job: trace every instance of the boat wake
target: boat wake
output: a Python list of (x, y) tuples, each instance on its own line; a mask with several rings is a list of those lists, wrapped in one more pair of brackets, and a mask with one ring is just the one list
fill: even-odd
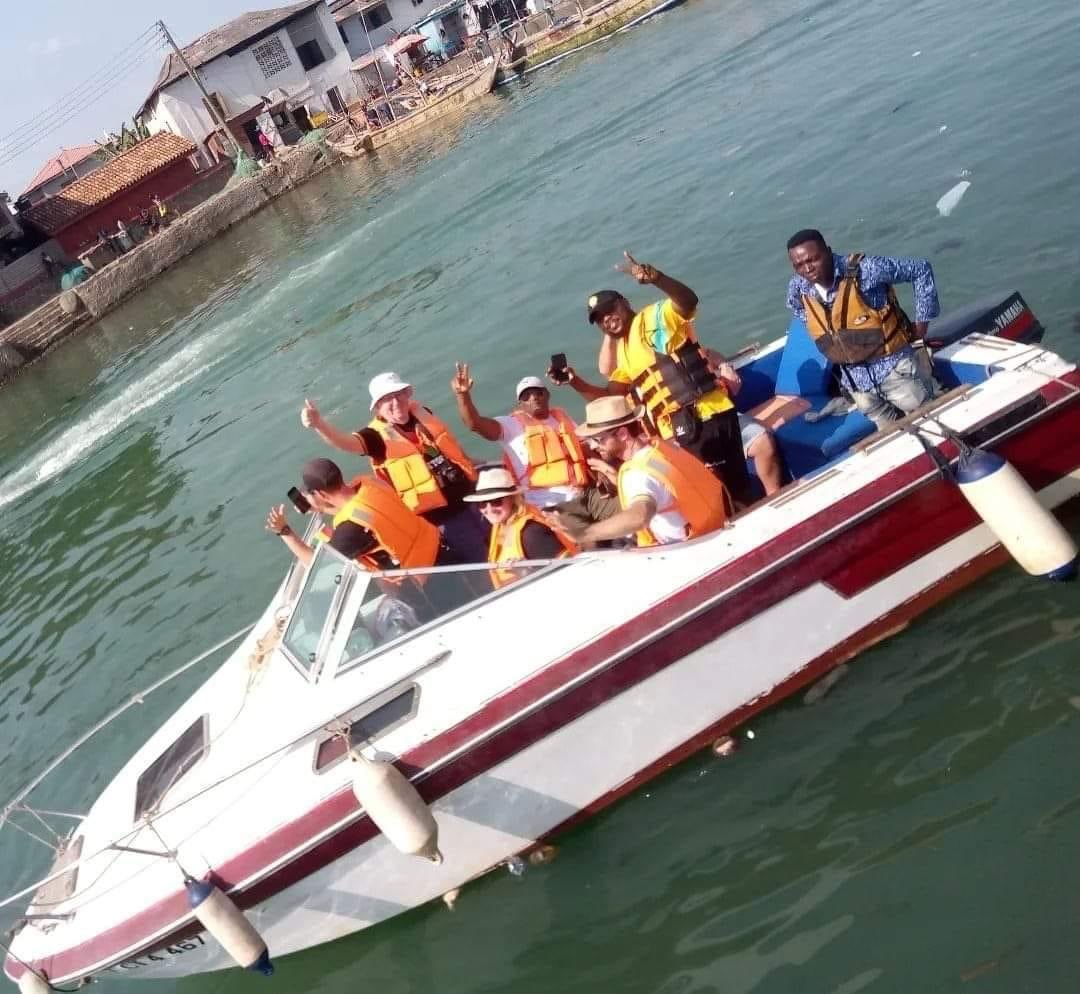
[(0, 508), (18, 500), (37, 487), (67, 470), (140, 413), (153, 407), (165, 398), (221, 361), (223, 354), (203, 362), (205, 353), (219, 335), (213, 334), (192, 342), (78, 423), (60, 434), (25, 464), (6, 476), (0, 488)]

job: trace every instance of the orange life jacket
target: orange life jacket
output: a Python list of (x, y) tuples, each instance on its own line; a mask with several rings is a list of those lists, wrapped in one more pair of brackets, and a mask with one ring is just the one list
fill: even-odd
[(402, 569), (419, 569), (434, 566), (440, 545), (440, 534), (436, 527), (408, 509), (391, 486), (373, 477), (360, 476), (351, 483), (358, 491), (334, 516), (333, 525), (335, 529), (344, 522), (351, 521), (369, 531), (375, 537), (376, 545), (368, 552), (358, 557), (358, 561), (371, 570), (382, 569), (378, 555), (383, 552)]
[[(550, 415), (559, 424), (557, 429), (529, 417), (517, 410), (510, 415), (522, 426), (526, 467), (525, 477), (517, 482), (533, 488), (546, 488), (558, 486), (584, 486), (589, 478), (586, 457), (576, 432), (576, 425), (561, 409), (551, 408)], [(508, 469), (514, 471), (508, 457), (505, 461)]]
[(858, 288), (859, 265), (864, 255), (854, 254), (846, 258), (845, 276), (839, 280), (833, 303), (827, 306), (816, 293), (802, 295), (806, 326), (817, 347), (830, 361), (840, 364), (863, 364), (894, 353), (909, 345), (914, 336), (914, 329), (908, 317), (899, 305), (893, 286), (888, 287), (886, 305), (880, 309), (869, 307)]
[[(437, 478), (424, 456), (421, 448), (408, 439), (398, 426), (376, 417), (368, 426), (381, 436), (387, 450), (383, 461), (374, 463), (376, 475), (394, 488), (409, 509), (419, 514), (447, 506), (447, 501)], [(455, 464), (469, 480), (475, 481), (477, 474), (474, 466), (446, 425), (436, 416), (414, 403), (410, 407), (410, 412), (420, 426), (421, 442), (425, 441), (424, 435), (444, 458)]]
[[(687, 538), (697, 537), (722, 527), (727, 519), (727, 496), (725, 487), (699, 459), (676, 444), (665, 440), (654, 440), (646, 449), (627, 460), (619, 469), (618, 480), (620, 503), (625, 510), (630, 505), (623, 488), (626, 471), (638, 470), (661, 482), (674, 496), (677, 511), (687, 520)], [(638, 546), (653, 546), (661, 543), (647, 527), (635, 535)]]
[[(488, 563), (509, 563), (528, 558), (524, 549), (523, 532), (526, 525), (531, 521), (537, 522), (552, 532), (562, 545), (564, 550), (560, 557), (575, 555), (579, 548), (570, 537), (560, 530), (552, 527), (537, 510), (525, 503), (505, 524), (492, 528), (488, 552)], [(490, 573), (493, 585), (496, 590), (520, 578), (520, 574), (512, 569), (492, 569)]]

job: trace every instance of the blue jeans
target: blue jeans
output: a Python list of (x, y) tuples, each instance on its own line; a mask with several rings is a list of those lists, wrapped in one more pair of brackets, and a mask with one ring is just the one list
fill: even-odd
[(917, 357), (902, 357), (874, 391), (852, 391), (852, 397), (858, 409), (880, 429), (916, 410), (936, 395), (939, 389), (927, 369), (930, 363), (920, 363)]

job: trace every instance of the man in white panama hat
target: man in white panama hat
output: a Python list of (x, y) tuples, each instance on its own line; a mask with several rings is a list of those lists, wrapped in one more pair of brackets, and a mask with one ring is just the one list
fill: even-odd
[(572, 525), (567, 528), (584, 544), (634, 535), (639, 546), (668, 544), (698, 537), (723, 526), (727, 518), (729, 498), (723, 485), (701, 460), (673, 442), (650, 438), (642, 422), (645, 411), (627, 397), (611, 395), (591, 401), (586, 407), (586, 422), (578, 428), (578, 434), (595, 445), (605, 460), (619, 465), (617, 484), (621, 511), (609, 518), (575, 531)]
[[(466, 497), (465, 501), (475, 503), (491, 528), (487, 562), (494, 564), (509, 564), (519, 560), (549, 560), (572, 555), (577, 547), (568, 535), (553, 526), (542, 513), (524, 501), (521, 490), (511, 472), (502, 466), (481, 469), (474, 493)], [(505, 568), (491, 570), (492, 583), (497, 589), (524, 575), (520, 569)]]

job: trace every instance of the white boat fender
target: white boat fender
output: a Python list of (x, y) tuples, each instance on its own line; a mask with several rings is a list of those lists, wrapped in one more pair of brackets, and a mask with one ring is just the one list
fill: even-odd
[(238, 965), (246, 969), (269, 976), (275, 972), (266, 944), (258, 932), (236, 905), (219, 887), (208, 881), (199, 881), (189, 877), (185, 881), (189, 904), (203, 928), (219, 943)]
[(349, 752), (353, 765), (352, 789), (356, 798), (376, 826), (394, 847), (404, 854), (421, 856), (436, 864), (441, 863), (443, 858), (438, 848), (438, 825), (431, 811), (409, 780), (391, 763), (380, 760), (370, 760), (354, 749)]
[(51, 994), (52, 989), (48, 982), (38, 973), (28, 968), (18, 980), (18, 988), (21, 994)]
[(956, 482), (964, 496), (1001, 543), (1025, 571), (1032, 575), (1056, 581), (1076, 579), (1080, 551), (1073, 539), (1051, 512), (1042, 506), (1035, 494), (1017, 470), (999, 455), (975, 448), (960, 459), (955, 475)]

